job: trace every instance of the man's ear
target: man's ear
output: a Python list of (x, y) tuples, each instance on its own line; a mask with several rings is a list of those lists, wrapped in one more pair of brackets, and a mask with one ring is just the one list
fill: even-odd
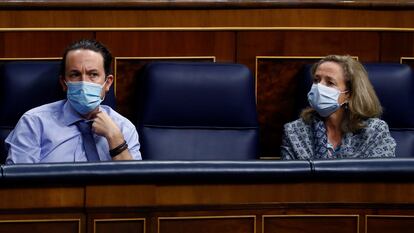
[(106, 94), (108, 91), (109, 91), (112, 84), (114, 80), (114, 79), (113, 75), (108, 75), (106, 78), (106, 82), (104, 88)]
[(63, 76), (59, 76), (59, 80), (60, 84), (61, 85), (64, 92), (68, 91), (67, 90), (67, 86), (65, 82), (65, 80)]

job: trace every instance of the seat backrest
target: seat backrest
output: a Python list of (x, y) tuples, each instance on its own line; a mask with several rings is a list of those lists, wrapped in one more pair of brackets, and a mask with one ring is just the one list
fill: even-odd
[[(370, 80), (383, 107), (384, 112), (381, 118), (386, 121), (390, 129), (390, 133), (397, 143), (396, 152), (396, 157), (414, 157), (414, 79), (412, 70), (408, 65), (392, 63), (373, 63), (369, 64), (364, 64), (369, 76)], [(298, 95), (298, 110), (308, 105), (306, 95), (312, 84), (311, 65), (306, 65), (300, 73), (300, 79)]]
[[(61, 99), (65, 99), (65, 94), (60, 86), (59, 81), (60, 60), (29, 60), (25, 61), (0, 61), (0, 163), (4, 163), (7, 153), (6, 149), (4, 145), (4, 140), (14, 127), (19, 119), (24, 113), (32, 108)], [(110, 105), (111, 107), (115, 107), (115, 97), (113, 87), (105, 99), (104, 104)]]
[(389, 63), (364, 64), (377, 95), (383, 107), (384, 112), (382, 118), (388, 123), (391, 134), (397, 143), (396, 152), (396, 157), (414, 157), (414, 78), (412, 70), (408, 65)]
[(257, 158), (258, 136), (258, 127), (254, 89), (254, 80), (248, 68), (239, 64), (195, 63), (150, 63), (145, 69), (143, 77), (142, 113), (138, 123), (141, 143), (142, 159), (163, 160), (244, 160)]

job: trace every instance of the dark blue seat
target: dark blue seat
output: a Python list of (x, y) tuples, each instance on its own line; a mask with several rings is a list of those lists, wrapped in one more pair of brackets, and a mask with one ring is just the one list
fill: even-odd
[(392, 64), (379, 63), (375, 64), (364, 64), (369, 74), (370, 80), (384, 109), (382, 118), (388, 123), (391, 134), (397, 142), (396, 155), (398, 157), (414, 157), (414, 78), (412, 70), (408, 65), (400, 64)]
[(141, 143), (142, 159), (163, 160), (244, 160), (257, 158), (258, 136), (258, 126), (255, 99), (254, 80), (249, 69), (239, 64), (195, 63), (152, 63), (146, 67), (143, 76), (143, 94), (142, 113), (138, 124)]
[[(0, 149), (0, 162), (4, 163), (7, 153), (4, 143), (4, 140), (17, 123), (22, 114), (30, 109), (38, 106), (65, 98), (65, 94), (60, 86), (59, 81), (60, 60), (29, 60), (25, 61), (1, 61), (0, 64)], [(115, 108), (115, 96), (112, 88), (111, 92), (107, 96), (104, 103)]]
[[(382, 105), (384, 110), (382, 118), (389, 126), (391, 134), (397, 143), (396, 154), (397, 157), (414, 157), (414, 78), (412, 70), (408, 65), (393, 63), (372, 63), (370, 64), (364, 64), (369, 76), (371, 82)], [(308, 105), (306, 95), (312, 84), (311, 65), (306, 65), (303, 70), (299, 73), (298, 86), (299, 87), (297, 105), (298, 110)]]

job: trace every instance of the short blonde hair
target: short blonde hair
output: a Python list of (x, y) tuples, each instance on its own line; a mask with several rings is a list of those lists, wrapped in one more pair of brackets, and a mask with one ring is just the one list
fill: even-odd
[[(344, 105), (345, 109), (345, 117), (341, 127), (343, 132), (355, 132), (365, 127), (364, 120), (375, 117), (379, 117), (382, 113), (382, 108), (374, 89), (368, 78), (367, 72), (362, 64), (348, 55), (343, 56), (337, 55), (328, 55), (313, 65), (311, 72), (313, 77), (317, 69), (323, 62), (334, 62), (340, 65), (343, 71), (347, 89), (349, 94), (349, 99), (348, 104)], [(301, 116), (309, 125), (317, 114), (315, 110), (311, 108), (307, 108), (301, 112)]]

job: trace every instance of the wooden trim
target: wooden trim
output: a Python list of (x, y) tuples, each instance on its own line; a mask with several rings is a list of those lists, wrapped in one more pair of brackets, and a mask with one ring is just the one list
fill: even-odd
[(242, 1), (234, 0), (207, 0), (199, 1), (177, 0), (172, 1), (158, 0), (123, 0), (119, 1), (113, 0), (94, 0), (90, 1), (76, 0), (47, 0), (43, 1), (35, 0), (18, 1), (12, 0), (4, 0), (0, 2), (0, 7), (4, 8), (25, 9), (40, 9), (49, 8), (53, 9), (60, 8), (83, 8), (92, 9), (111, 8), (126, 9), (126, 8), (149, 9), (223, 9), (270, 8), (357, 8), (364, 8), (375, 9), (382, 8), (405, 9), (414, 7), (414, 3), (409, 0), (396, 0), (392, 1), (380, 0), (345, 1), (325, 0), (292, 0), (288, 1), (282, 0), (246, 0)]
[(103, 219), (93, 219), (93, 233), (96, 233), (96, 223), (99, 222), (117, 222), (134, 221), (143, 221), (143, 232), (145, 233), (146, 231), (146, 219), (144, 218), (107, 218)]
[(162, 220), (183, 220), (192, 219), (190, 220), (197, 219), (228, 219), (247, 218), (252, 218), (253, 220), (253, 229), (254, 229), (253, 233), (257, 233), (256, 220), (256, 215), (238, 215), (236, 216), (193, 216), (173, 217), (158, 217), (157, 220), (157, 233), (160, 233), (161, 221)]
[(10, 220), (0, 220), (0, 226), (1, 224), (2, 223), (32, 223), (49, 222), (77, 222), (78, 224), (78, 233), (81, 233), (81, 220), (80, 218), (78, 219), (32, 219)]
[(3, 27), (5, 28), (0, 27), (0, 32), (38, 32), (79, 31), (94, 31), (98, 32), (113, 31), (372, 31), (395, 32), (414, 32), (414, 28), (408, 27), (409, 28), (403, 27), (346, 27), (297, 27), (211, 27), (205, 26), (207, 27), (81, 27), (83, 28), (77, 27), (21, 27), (11, 28)]
[(359, 233), (360, 232), (359, 228), (360, 230), (359, 222), (360, 224), (360, 217), (359, 215), (351, 214), (290, 214), (286, 215), (262, 215), (262, 233), (266, 232), (264, 227), (265, 223), (264, 219), (267, 218), (294, 218), (307, 217), (311, 218), (318, 217), (328, 217), (332, 218), (339, 217), (347, 217), (351, 218), (352, 217), (356, 217), (357, 225), (357, 231), (355, 232)]

